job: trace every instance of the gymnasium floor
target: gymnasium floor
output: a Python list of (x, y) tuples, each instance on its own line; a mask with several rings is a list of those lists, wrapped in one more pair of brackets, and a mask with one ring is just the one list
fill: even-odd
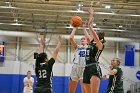
[[(71, 17), (77, 15), (81, 17), (83, 21), (88, 20), (88, 16), (87, 9), (92, 6), (95, 10), (94, 15), (94, 22), (93, 27), (95, 31), (99, 30), (104, 31), (106, 35), (105, 38), (107, 42), (105, 44), (105, 48), (99, 59), (103, 74), (105, 74), (108, 72), (108, 68), (110, 64), (111, 59), (115, 57), (119, 57), (122, 61), (121, 66), (123, 70), (124, 74), (124, 88), (125, 92), (130, 89), (133, 93), (140, 93), (140, 0), (0, 0), (0, 93), (22, 93), (23, 89), (23, 80), (26, 75), (26, 71), (30, 70), (36, 82), (36, 77), (34, 71), (35, 65), (34, 52), (36, 52), (39, 46), (39, 41), (42, 35), (46, 37), (46, 46), (45, 50), (50, 58), (55, 47), (57, 43), (57, 35), (62, 34), (62, 45), (58, 56), (56, 62), (53, 67), (53, 75), (52, 84), (54, 93), (68, 93), (68, 84), (70, 73), (72, 66), (72, 61), (74, 57), (74, 50), (71, 46), (68, 39), (70, 34), (72, 30), (72, 26), (70, 24)], [(99, 93), (105, 93), (108, 83), (108, 79), (106, 80), (102, 80), (101, 83)], [(79, 43), (79, 39), (84, 35), (82, 29), (82, 24), (76, 33), (75, 38), (76, 42)], [(75, 93), (81, 93), (79, 82)], [(35, 81), (34, 86), (35, 86)]]

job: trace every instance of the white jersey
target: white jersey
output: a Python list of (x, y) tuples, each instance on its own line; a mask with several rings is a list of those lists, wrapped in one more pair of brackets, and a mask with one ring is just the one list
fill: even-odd
[(28, 86), (25, 86), (24, 89), (23, 93), (33, 93), (33, 87), (30, 86), (31, 81), (33, 84), (34, 82), (34, 78), (32, 77), (31, 76), (29, 80), (26, 76), (23, 81), (23, 82), (27, 82), (28, 84)]
[(75, 51), (74, 60), (73, 58), (73, 63), (77, 64), (81, 66), (84, 66), (86, 64), (85, 55), (86, 57), (86, 52), (87, 44), (86, 46), (80, 45), (78, 45), (76, 50)]

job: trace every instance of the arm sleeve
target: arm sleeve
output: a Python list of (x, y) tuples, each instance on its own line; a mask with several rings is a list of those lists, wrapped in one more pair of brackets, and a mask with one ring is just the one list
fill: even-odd
[(52, 67), (55, 62), (54, 58), (52, 58), (48, 61), (49, 67)]

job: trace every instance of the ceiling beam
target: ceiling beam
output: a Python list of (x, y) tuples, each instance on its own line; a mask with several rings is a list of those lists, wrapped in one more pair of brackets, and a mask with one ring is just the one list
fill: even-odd
[[(25, 32), (11, 31), (6, 31), (0, 30), (1, 35), (0, 33), (0, 35), (4, 36), (8, 36), (19, 37), (36, 37), (36, 33), (34, 32)], [(108, 41), (119, 42), (140, 42), (140, 40), (138, 39), (131, 39), (133, 38), (129, 39), (131, 38), (127, 38), (113, 37), (106, 37), (104, 38)], [(79, 39), (84, 36), (82, 35), (75, 35), (75, 39)], [(64, 35), (61, 36), (65, 39), (69, 39), (69, 35), (62, 34)], [(50, 34), (49, 32), (48, 34)]]

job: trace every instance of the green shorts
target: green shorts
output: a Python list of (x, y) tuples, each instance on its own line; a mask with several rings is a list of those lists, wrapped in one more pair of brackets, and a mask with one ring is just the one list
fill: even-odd
[(90, 84), (90, 80), (92, 76), (96, 76), (101, 79), (102, 75), (101, 69), (99, 65), (97, 64), (96, 64), (89, 66), (85, 67), (84, 73), (83, 76), (83, 83)]
[(36, 87), (34, 91), (34, 93), (53, 93), (51, 88), (46, 88), (40, 87)]

